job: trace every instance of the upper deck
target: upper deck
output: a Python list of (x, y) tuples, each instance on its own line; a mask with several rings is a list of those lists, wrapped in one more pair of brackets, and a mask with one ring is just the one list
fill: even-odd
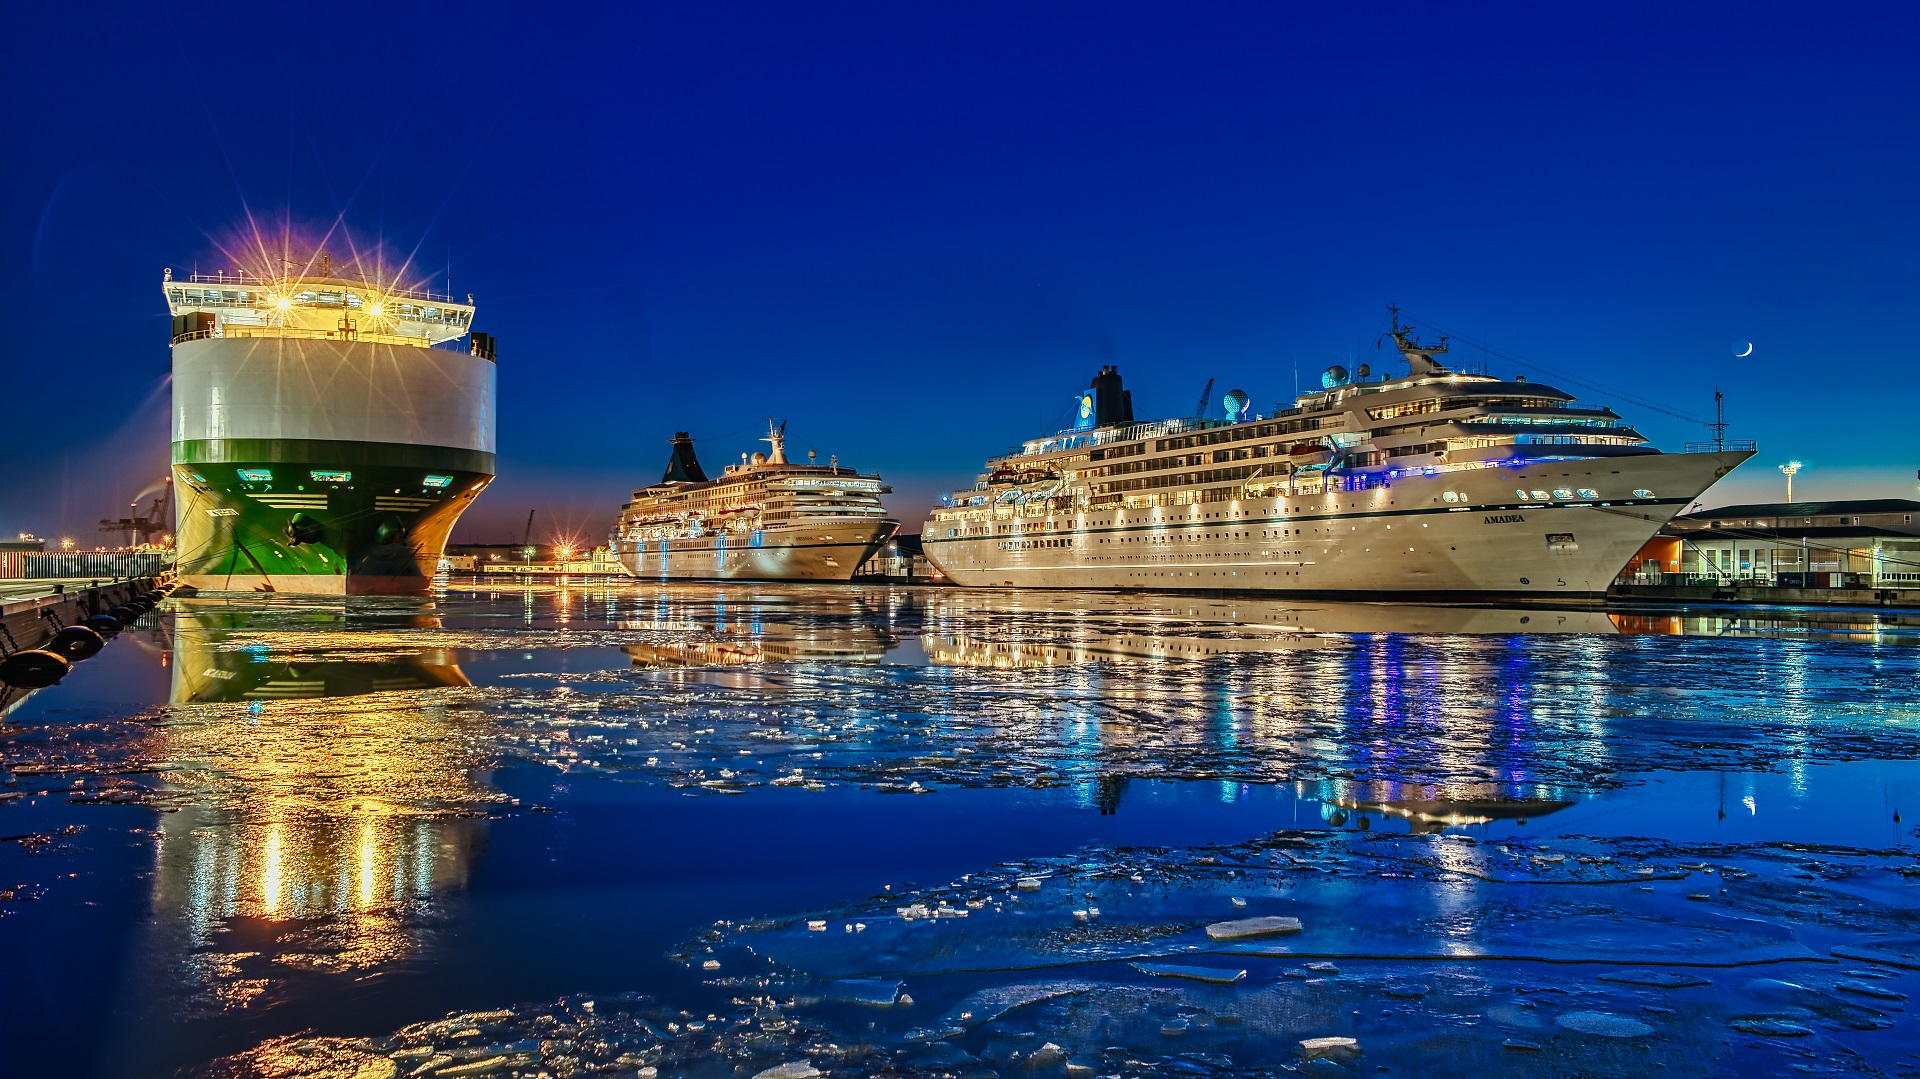
[(1115, 368), (1104, 368), (1080, 399), (1079, 424), (989, 459), (972, 488), (947, 495), (942, 505), (957, 509), (1009, 502), (1167, 504), (1210, 500), (1281, 486), (1294, 490), (1337, 483), (1345, 490), (1389, 484), (1398, 476), (1524, 464), (1532, 460), (1632, 456), (1660, 452), (1610, 408), (1577, 404), (1573, 394), (1517, 376), (1506, 379), (1441, 363), (1447, 346), (1417, 343), (1396, 320), (1393, 337), (1407, 368), (1402, 374), (1374, 376), (1364, 364), (1352, 375), (1337, 365), (1322, 375), (1321, 386), (1266, 414), (1255, 414), (1245, 392), (1230, 391), (1229, 418), (1185, 417), (1137, 423)]
[[(470, 334), (474, 308), (471, 295), (459, 303), (451, 296), (369, 279), (365, 274), (336, 274), (329, 265), (310, 272), (292, 272), (276, 278), (243, 271), (190, 275), (176, 280), (170, 268), (163, 275), (163, 289), (175, 320), (174, 343), (208, 337), (265, 337), (357, 340), (426, 348)], [(475, 354), (485, 354), (477, 339)]]
[(728, 467), (720, 478), (696, 482), (666, 481), (635, 490), (628, 506), (629, 512), (642, 511), (657, 505), (681, 505), (756, 495), (787, 493), (851, 493), (876, 496), (890, 492), (878, 475), (863, 475), (849, 468), (790, 464), (749, 464)]

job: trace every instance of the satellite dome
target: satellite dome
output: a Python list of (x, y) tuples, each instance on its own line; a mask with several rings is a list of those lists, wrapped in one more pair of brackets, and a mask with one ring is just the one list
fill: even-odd
[(1323, 373), (1321, 381), (1324, 388), (1329, 389), (1346, 384), (1349, 380), (1349, 373), (1343, 366), (1335, 365), (1330, 367)]
[(754, 452), (750, 458), (752, 465), (764, 465), (767, 461), (767, 455), (763, 452)]
[(1229, 420), (1238, 420), (1244, 416), (1249, 402), (1249, 397), (1243, 390), (1233, 389), (1228, 392), (1223, 399), (1223, 404), (1227, 412)]

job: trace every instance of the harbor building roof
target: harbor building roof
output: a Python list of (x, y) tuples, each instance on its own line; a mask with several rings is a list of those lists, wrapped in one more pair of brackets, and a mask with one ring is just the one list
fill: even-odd
[(1786, 535), (1887, 535), (1920, 536), (1920, 500), (1883, 498), (1873, 499), (1731, 505), (1675, 516), (1663, 530), (1672, 535), (1710, 533), (1730, 530), (1746, 533), (1759, 530)]

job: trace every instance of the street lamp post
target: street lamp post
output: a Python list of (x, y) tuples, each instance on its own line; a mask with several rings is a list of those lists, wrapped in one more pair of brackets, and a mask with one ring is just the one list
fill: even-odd
[(1793, 477), (1803, 466), (1802, 462), (1795, 460), (1778, 466), (1779, 470), (1786, 476), (1786, 500), (1789, 504), (1792, 500), (1792, 489)]

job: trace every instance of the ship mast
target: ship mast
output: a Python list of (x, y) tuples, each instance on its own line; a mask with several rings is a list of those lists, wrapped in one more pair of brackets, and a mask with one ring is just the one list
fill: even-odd
[(767, 464), (788, 464), (784, 449), (784, 431), (786, 424), (783, 420), (777, 423), (769, 419), (769, 435), (761, 440), (771, 443), (771, 451), (767, 460)]
[(1445, 376), (1453, 373), (1434, 357), (1445, 354), (1448, 350), (1446, 336), (1440, 337), (1436, 345), (1421, 345), (1411, 337), (1412, 327), (1400, 321), (1398, 306), (1389, 305), (1391, 321), (1391, 334), (1401, 355), (1409, 365), (1411, 376), (1415, 378)]

